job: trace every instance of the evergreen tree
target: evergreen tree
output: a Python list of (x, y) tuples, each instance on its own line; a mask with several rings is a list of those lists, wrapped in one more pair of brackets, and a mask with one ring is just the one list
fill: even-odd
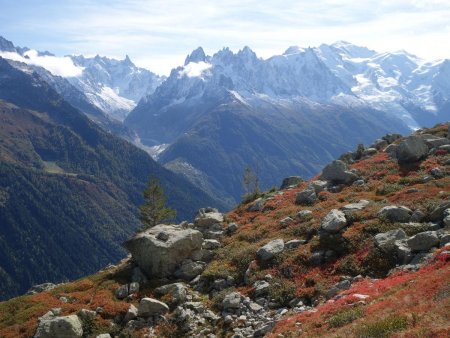
[(163, 190), (159, 184), (159, 181), (155, 178), (151, 178), (148, 183), (145, 191), (144, 192), (144, 203), (140, 207), (140, 219), (142, 223), (141, 230), (144, 230), (166, 221), (173, 220), (176, 215), (176, 211), (172, 209), (165, 206), (166, 198), (165, 198)]

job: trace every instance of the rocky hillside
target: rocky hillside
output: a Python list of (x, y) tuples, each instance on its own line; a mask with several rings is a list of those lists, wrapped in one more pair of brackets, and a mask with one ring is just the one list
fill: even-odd
[(327, 165), (317, 177), (307, 183), (298, 177), (285, 178), (280, 190), (274, 189), (224, 215), (212, 208), (200, 209), (193, 223), (184, 222), (178, 225), (159, 225), (128, 240), (124, 245), (132, 256), (96, 274), (71, 283), (35, 286), (29, 294), (0, 304), (0, 337), (11, 337), (210, 337), (443, 337), (449, 337), (450, 277), (450, 133), (449, 125), (439, 125), (431, 129), (418, 131), (412, 136), (387, 135), (366, 149), (360, 148)]
[(103, 130), (67, 102), (43, 80), (39, 74), (21, 71), (0, 57), (0, 257), (0, 299), (7, 299), (25, 292), (31, 285), (48, 281), (58, 281), (77, 278), (96, 271), (107, 263), (116, 261), (123, 257), (125, 252), (120, 245), (140, 224), (137, 218), (137, 207), (142, 201), (142, 192), (150, 175), (157, 177), (164, 188), (170, 205), (177, 209), (181, 219), (194, 216), (195, 210), (206, 203), (217, 204), (204, 193), (188, 182), (158, 165), (148, 154), (129, 143)]

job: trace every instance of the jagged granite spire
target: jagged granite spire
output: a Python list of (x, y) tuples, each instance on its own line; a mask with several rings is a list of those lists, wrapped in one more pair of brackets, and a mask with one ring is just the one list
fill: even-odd
[(187, 56), (184, 65), (190, 64), (188, 63), (192, 62), (199, 62), (204, 61), (206, 60), (206, 56), (204, 51), (202, 47), (198, 47), (198, 48), (194, 50), (191, 54)]

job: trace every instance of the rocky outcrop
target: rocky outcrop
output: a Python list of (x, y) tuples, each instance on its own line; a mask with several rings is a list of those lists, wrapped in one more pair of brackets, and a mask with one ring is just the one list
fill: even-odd
[(198, 211), (197, 217), (196, 215), (194, 222), (194, 226), (197, 228), (207, 228), (215, 224), (219, 224), (223, 222), (223, 214), (218, 211), (218, 209), (214, 208), (203, 208)]
[(390, 231), (389, 231), (375, 235), (375, 243), (379, 249), (380, 248), (383, 251), (387, 253), (392, 252), (390, 251), (394, 250), (395, 243), (397, 240), (401, 240), (407, 238), (407, 236), (403, 229), (395, 229)]
[(440, 242), (436, 232), (434, 231), (425, 231), (427, 232), (422, 232), (415, 235), (408, 239), (406, 243), (413, 252), (423, 251), (427, 251), (431, 249), (433, 247), (439, 246), (439, 242)]
[[(138, 234), (124, 244), (125, 248), (130, 252), (142, 271), (150, 278), (163, 278), (172, 276), (179, 267), (181, 263), (187, 259), (191, 259), (202, 247), (203, 239), (202, 233), (193, 229), (184, 229), (176, 226), (166, 225), (159, 225)], [(162, 232), (167, 235), (167, 240), (158, 239), (158, 235)]]
[(317, 199), (317, 196), (314, 188), (313, 187), (309, 187), (296, 194), (296, 201), (295, 199), (296, 204), (300, 204), (309, 205), (313, 204)]

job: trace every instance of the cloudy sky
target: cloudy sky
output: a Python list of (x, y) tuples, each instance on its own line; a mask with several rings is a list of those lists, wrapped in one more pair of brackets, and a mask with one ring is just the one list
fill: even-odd
[(360, 1), (338, 0), (287, 0), (281, 1), (247, 0), (206, 1), (194, 0), (119, 0), (0, 0), (0, 34), (18, 45), (52, 52), (58, 55), (75, 54), (93, 55), (97, 54), (120, 58), (128, 54), (135, 63), (161, 74), (167, 74), (172, 67), (182, 64), (186, 55), (198, 46), (203, 46), (206, 52), (211, 54), (225, 46), (237, 51), (248, 44), (261, 58), (281, 53), (291, 45), (306, 47), (343, 40), (366, 46), (379, 51), (394, 51), (403, 49), (426, 59), (450, 58), (450, 0), (389, 0), (368, 0)]

